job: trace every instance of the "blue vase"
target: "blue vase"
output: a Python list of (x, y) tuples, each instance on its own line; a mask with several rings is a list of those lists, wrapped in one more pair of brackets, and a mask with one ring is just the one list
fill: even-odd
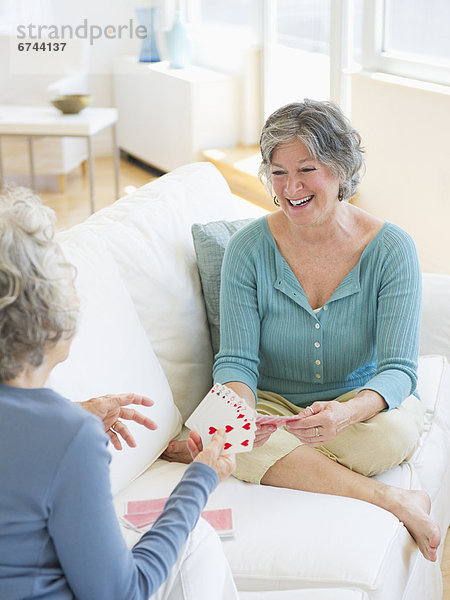
[(158, 62), (161, 60), (157, 44), (157, 33), (161, 8), (159, 7), (141, 7), (135, 9), (138, 19), (140, 25), (145, 27), (147, 31), (146, 37), (142, 39), (141, 51), (139, 58), (139, 62)]
[(190, 63), (190, 53), (188, 36), (186, 24), (182, 16), (181, 11), (177, 11), (175, 17), (172, 27), (168, 33), (167, 31), (167, 50), (171, 68), (183, 68)]

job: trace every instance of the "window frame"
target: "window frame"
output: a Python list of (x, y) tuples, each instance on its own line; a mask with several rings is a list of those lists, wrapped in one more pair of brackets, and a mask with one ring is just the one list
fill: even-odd
[(432, 62), (425, 57), (415, 57), (384, 51), (383, 47), (386, 5), (385, 0), (365, 0), (363, 7), (362, 63), (362, 69), (370, 71), (376, 71), (393, 75), (439, 84), (450, 85), (450, 64), (443, 60), (441, 65), (436, 61)]

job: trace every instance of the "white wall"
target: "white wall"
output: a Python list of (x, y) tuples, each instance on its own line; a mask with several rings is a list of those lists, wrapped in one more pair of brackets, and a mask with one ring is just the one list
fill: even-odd
[(425, 84), (378, 74), (361, 74), (351, 75), (351, 120), (362, 136), (366, 152), (367, 170), (362, 182), (358, 204), (367, 211), (401, 226), (413, 236), (417, 246), (423, 271), (450, 274), (450, 88)]

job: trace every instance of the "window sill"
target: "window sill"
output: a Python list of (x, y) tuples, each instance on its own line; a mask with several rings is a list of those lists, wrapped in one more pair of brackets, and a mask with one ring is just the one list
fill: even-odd
[(354, 77), (360, 77), (386, 83), (388, 83), (400, 86), (407, 87), (418, 90), (422, 90), (435, 93), (442, 95), (450, 96), (450, 86), (399, 76), (380, 72), (364, 70), (350, 70), (345, 72), (345, 74)]

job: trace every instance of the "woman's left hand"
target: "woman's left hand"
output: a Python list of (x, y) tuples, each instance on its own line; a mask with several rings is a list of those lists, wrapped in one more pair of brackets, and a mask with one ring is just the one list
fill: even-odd
[(302, 411), (296, 420), (291, 422), (286, 425), (287, 430), (298, 438), (303, 444), (313, 447), (325, 445), (330, 442), (344, 429), (352, 424), (352, 415), (348, 403), (335, 401), (316, 402)]
[(157, 429), (157, 424), (149, 418), (144, 416), (133, 408), (127, 408), (131, 404), (145, 406), (152, 406), (154, 403), (150, 398), (132, 393), (127, 394), (112, 394), (90, 399), (84, 402), (79, 403), (80, 406), (100, 418), (103, 422), (106, 434), (107, 432), (113, 445), (118, 450), (122, 450), (122, 445), (119, 436), (131, 447), (135, 447), (136, 445), (134, 438), (125, 424), (119, 419), (133, 421), (151, 430)]

